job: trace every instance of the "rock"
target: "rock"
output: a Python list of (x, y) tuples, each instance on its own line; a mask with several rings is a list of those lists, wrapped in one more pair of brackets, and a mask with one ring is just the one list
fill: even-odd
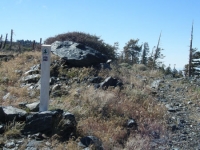
[(18, 75), (22, 75), (23, 73), (23, 71), (21, 70), (15, 70), (15, 73)]
[(6, 98), (7, 100), (10, 95), (10, 93), (7, 93), (7, 94), (3, 96), (3, 99), (5, 102)]
[(82, 44), (77, 43), (70, 41), (66, 41), (60, 42), (62, 41), (57, 41), (53, 43), (52, 42), (52, 46), (51, 51), (56, 55), (57, 55), (67, 62), (69, 64), (72, 66), (79, 67), (96, 65), (101, 63), (105, 63), (107, 61), (107, 57), (103, 54), (89, 47)]
[(52, 117), (53, 115), (51, 111), (43, 111), (45, 112), (41, 112), (29, 115), (26, 118), (26, 120), (24, 128), (22, 131), (22, 133), (26, 135), (30, 134), (34, 134), (40, 132), (51, 132), (52, 128), (52, 122), (53, 124), (52, 119), (53, 121)]
[(151, 88), (159, 89), (158, 88), (162, 80), (156, 80), (151, 83)]
[(52, 92), (58, 90), (62, 89), (61, 88), (61, 84), (55, 84), (54, 86), (53, 84), (52, 91)]
[(90, 78), (89, 81), (91, 83), (100, 83), (101, 82), (103, 78), (98, 76), (96, 77)]
[(25, 121), (25, 120), (27, 113), (27, 112), (21, 109), (16, 108), (11, 106), (5, 106), (7, 107), (2, 107), (3, 109), (3, 114), (1, 115), (0, 116), (3, 116), (4, 113), (4, 117), (6, 122), (15, 120), (16, 121)]
[(38, 150), (38, 148), (37, 148), (42, 142), (41, 141), (31, 140), (27, 143), (27, 146), (25, 150)]
[(56, 127), (57, 131), (56, 131), (58, 135), (65, 137), (70, 137), (68, 136), (72, 133), (75, 133), (76, 129), (77, 123), (75, 119), (75, 116), (72, 114), (68, 112), (64, 112), (62, 116), (62, 118), (59, 122), (59, 123)]
[(137, 125), (138, 126), (135, 120), (133, 119), (129, 119), (127, 122), (127, 126), (128, 128), (132, 128), (137, 129)]
[(30, 103), (32, 104), (28, 104), (24, 105), (31, 111), (34, 112), (38, 112), (39, 110), (39, 106), (40, 102), (38, 101), (39, 102)]
[(3, 109), (3, 107), (0, 107), (0, 123), (5, 123), (5, 115)]
[(159, 139), (160, 138), (160, 134), (156, 131), (152, 131), (151, 134), (151, 136), (155, 139)]
[(87, 136), (82, 138), (81, 138), (79, 143), (77, 144), (81, 147), (86, 148), (92, 145), (94, 146), (95, 150), (103, 150), (102, 143), (100, 139), (94, 136)]
[(5, 145), (5, 147), (10, 149), (15, 147), (15, 142), (13, 141), (7, 141)]
[(108, 86), (115, 86), (113, 87), (120, 86), (120, 88), (123, 84), (118, 80), (114, 78), (110, 77), (106, 78), (101, 84), (100, 82), (100, 87), (104, 88), (104, 87), (108, 88)]
[(26, 135), (31, 134), (41, 133), (53, 135), (51, 134), (57, 134), (63, 137), (70, 137), (76, 130), (76, 126), (77, 124), (74, 115), (68, 112), (64, 112), (64, 114), (62, 110), (56, 110), (52, 111), (48, 111), (40, 112), (27, 116), (24, 129), (23, 128), (22, 133)]
[(37, 83), (38, 82), (40, 78), (40, 74), (32, 74), (34, 75), (29, 75), (27, 76), (22, 78), (21, 81), (27, 83)]
[(99, 68), (102, 69), (107, 69), (111, 70), (113, 68), (110, 67), (110, 63), (100, 63)]
[(0, 124), (0, 134), (4, 133), (4, 125), (2, 124)]

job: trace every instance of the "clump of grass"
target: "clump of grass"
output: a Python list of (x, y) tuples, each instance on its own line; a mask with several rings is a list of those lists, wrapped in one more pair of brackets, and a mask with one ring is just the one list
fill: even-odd
[(23, 129), (24, 123), (17, 122), (13, 121), (13, 122), (8, 123), (5, 128), (5, 130), (4, 137), (9, 138), (17, 138), (21, 137), (21, 130)]

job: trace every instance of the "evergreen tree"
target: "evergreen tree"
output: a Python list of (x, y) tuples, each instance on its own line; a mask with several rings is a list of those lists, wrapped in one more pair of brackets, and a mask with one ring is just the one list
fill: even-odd
[(165, 75), (169, 75), (172, 74), (172, 70), (170, 66), (170, 63), (169, 65), (165, 70)]
[(130, 39), (128, 43), (126, 43), (126, 45), (124, 47), (125, 58), (129, 63), (131, 59), (131, 63), (133, 64), (135, 64), (139, 63), (139, 59), (142, 47), (142, 45), (138, 45), (138, 43), (139, 39), (136, 40), (132, 39), (131, 40)]

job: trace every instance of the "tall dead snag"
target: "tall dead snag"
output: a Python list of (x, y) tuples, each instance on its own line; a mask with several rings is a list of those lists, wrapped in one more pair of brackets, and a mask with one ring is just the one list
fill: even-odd
[(157, 67), (156, 66), (156, 60), (160, 57), (160, 53), (161, 49), (159, 48), (161, 35), (162, 31), (161, 31), (158, 41), (157, 46), (155, 50), (155, 52), (153, 58), (153, 68)]
[(192, 59), (193, 51), (192, 47), (193, 37), (193, 24), (192, 22), (192, 26), (191, 35), (190, 44), (189, 57), (189, 61), (188, 72), (188, 76), (191, 77), (192, 73)]
[(13, 29), (11, 29), (11, 33), (10, 44), (10, 51), (12, 47), (13, 34)]
[(1, 49), (3, 41), (2, 39), (3, 37), (1, 34), (0, 41), (0, 49)]
[(7, 35), (9, 34), (6, 34), (5, 41), (4, 40), (3, 50), (5, 48), (7, 41)]

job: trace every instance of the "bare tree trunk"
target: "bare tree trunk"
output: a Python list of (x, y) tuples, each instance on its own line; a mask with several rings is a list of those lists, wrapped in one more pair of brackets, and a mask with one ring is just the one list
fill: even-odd
[(12, 48), (12, 42), (13, 38), (12, 40), (13, 36), (13, 29), (11, 29), (11, 33), (10, 46), (10, 51)]
[(192, 73), (192, 48), (193, 34), (193, 24), (192, 22), (192, 26), (191, 35), (190, 44), (189, 57), (189, 61), (188, 72), (188, 76), (191, 77)]
[(4, 42), (3, 49), (5, 48), (7, 41), (7, 35), (9, 34), (6, 34), (6, 37)]
[(154, 56), (153, 61), (153, 68), (157, 67), (156, 66), (156, 62), (158, 54), (160, 41), (162, 31), (161, 31), (158, 41), (157, 45)]

